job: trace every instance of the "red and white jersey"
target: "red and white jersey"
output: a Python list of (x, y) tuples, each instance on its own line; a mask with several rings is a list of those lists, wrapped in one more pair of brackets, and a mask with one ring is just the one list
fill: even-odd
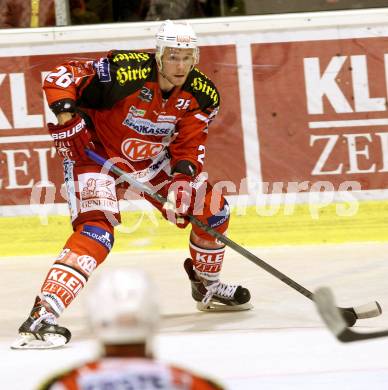
[(104, 358), (99, 361), (88, 363), (80, 367), (54, 377), (39, 388), (43, 390), (113, 390), (115, 389), (152, 390), (222, 390), (221, 386), (205, 378), (197, 376), (190, 372), (179, 368), (162, 364), (149, 359), (117, 358)]
[(220, 98), (216, 88), (209, 78), (197, 69), (191, 70), (183, 86), (174, 88), (169, 96), (164, 99), (158, 84), (158, 71), (154, 54), (137, 52), (113, 51), (105, 57), (95, 61), (71, 61), (62, 64), (47, 76), (44, 83), (44, 89), (50, 106), (63, 99), (73, 99), (76, 103), (76, 107), (88, 114), (94, 124), (96, 141), (101, 143), (108, 157), (119, 157), (124, 160), (127, 166), (120, 166), (127, 171), (138, 172), (143, 181), (149, 180), (168, 164), (174, 167), (178, 161), (187, 160), (194, 164), (198, 173), (201, 171), (205, 154), (205, 143), (208, 131), (208, 125), (218, 112)]

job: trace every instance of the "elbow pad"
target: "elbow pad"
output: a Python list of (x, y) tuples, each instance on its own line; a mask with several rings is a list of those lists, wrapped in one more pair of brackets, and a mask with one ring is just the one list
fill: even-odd
[(62, 99), (55, 102), (50, 105), (50, 108), (56, 116), (57, 114), (64, 112), (75, 113), (75, 107), (76, 109), (75, 101), (67, 98), (68, 99)]
[(188, 176), (193, 177), (196, 175), (196, 168), (195, 164), (190, 161), (186, 160), (181, 160), (177, 162), (177, 164), (171, 169), (171, 174), (177, 173), (181, 173)]

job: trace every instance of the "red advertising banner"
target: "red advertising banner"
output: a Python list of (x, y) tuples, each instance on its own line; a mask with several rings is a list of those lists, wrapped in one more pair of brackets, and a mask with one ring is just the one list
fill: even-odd
[[(64, 199), (60, 192), (63, 177), (60, 159), (56, 155), (45, 127), (46, 123), (55, 119), (44, 101), (41, 86), (44, 76), (52, 69), (66, 59), (88, 58), (90, 59), (102, 57), (106, 53), (82, 53), (72, 54), (68, 53), (61, 55), (43, 55), (0, 58), (0, 205), (29, 205), (32, 188), (41, 182), (41, 186), (50, 188), (50, 194), (55, 193), (55, 202), (64, 203)], [(246, 176), (244, 154), (236, 54), (235, 47), (231, 45), (202, 47), (200, 69), (214, 81), (221, 94), (221, 111), (215, 122), (210, 126), (205, 169), (208, 169), (211, 181), (231, 180), (239, 190), (240, 181)]]
[(251, 46), (252, 51), (255, 95), (263, 181), (272, 182), (304, 182), (331, 181), (336, 191), (344, 181), (358, 181), (362, 190), (385, 189), (388, 185), (388, 137), (387, 82), (388, 60), (387, 37), (373, 38), (279, 43), (255, 44)]

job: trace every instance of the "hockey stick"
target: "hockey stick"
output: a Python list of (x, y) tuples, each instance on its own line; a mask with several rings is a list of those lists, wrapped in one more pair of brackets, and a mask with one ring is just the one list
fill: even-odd
[(359, 333), (350, 329), (341, 314), (341, 313), (335, 305), (334, 295), (330, 289), (326, 287), (321, 287), (314, 292), (314, 299), (317, 309), (326, 325), (336, 338), (342, 342), (351, 342), (384, 337), (388, 337), (388, 330), (365, 333)]
[[(313, 301), (313, 293), (270, 265), (224, 235), (213, 229), (192, 215), (186, 215), (190, 222), (196, 225), (219, 241), (223, 243), (271, 274), (309, 299)], [(131, 185), (150, 196), (155, 200), (164, 205), (168, 200), (156, 192), (154, 192), (147, 186), (137, 181), (127, 173), (109, 161), (87, 148), (85, 151), (89, 158), (121, 178)], [(381, 310), (380, 305), (376, 302), (372, 302), (358, 307), (339, 308), (349, 326), (353, 326), (357, 319), (368, 318), (377, 316), (381, 314)]]

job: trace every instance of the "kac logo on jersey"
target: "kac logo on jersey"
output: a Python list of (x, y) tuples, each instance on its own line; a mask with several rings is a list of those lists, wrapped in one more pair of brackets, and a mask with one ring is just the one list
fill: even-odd
[(124, 156), (126, 156), (129, 160), (134, 161), (141, 161), (154, 158), (164, 149), (164, 145), (160, 143), (146, 141), (133, 138), (129, 138), (124, 141), (121, 146), (121, 150)]
[(94, 64), (98, 77), (101, 82), (110, 82), (111, 80), (110, 70), (110, 66), (108, 58), (100, 58), (99, 61), (95, 62)]

